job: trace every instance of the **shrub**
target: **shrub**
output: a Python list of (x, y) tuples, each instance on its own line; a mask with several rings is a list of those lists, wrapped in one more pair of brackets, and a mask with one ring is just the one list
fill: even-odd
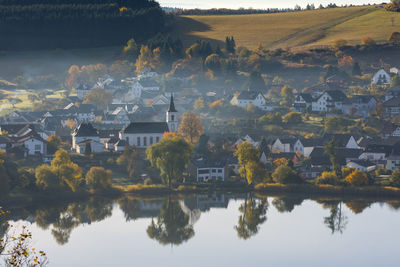
[(347, 168), (343, 168), (341, 171), (342, 175), (342, 177), (346, 177), (354, 171), (355, 169), (351, 167), (345, 167)]
[(285, 122), (289, 124), (298, 124), (302, 122), (302, 118), (301, 113), (295, 112), (291, 112), (283, 116), (284, 123)]
[(322, 176), (317, 177), (316, 181), (316, 184), (325, 184), (336, 185), (338, 182), (339, 181), (337, 176), (335, 172), (324, 172), (320, 175)]
[(345, 181), (349, 184), (353, 186), (357, 186), (368, 185), (368, 178), (367, 174), (361, 171), (357, 170), (355, 170), (345, 178)]
[(298, 184), (303, 182), (303, 181), (299, 175), (297, 174), (295, 170), (288, 166), (282, 165), (275, 169), (276, 170), (272, 173), (272, 177), (275, 182), (283, 184)]
[(86, 175), (86, 183), (89, 187), (91, 189), (95, 191), (101, 190), (105, 190), (111, 188), (112, 182), (112, 173), (110, 170), (106, 170), (102, 167), (92, 167), (88, 172)]
[(390, 177), (390, 181), (391, 185), (396, 187), (400, 187), (400, 170), (395, 170), (397, 171), (394, 171)]
[(151, 178), (146, 178), (144, 181), (144, 185), (151, 185), (153, 183)]

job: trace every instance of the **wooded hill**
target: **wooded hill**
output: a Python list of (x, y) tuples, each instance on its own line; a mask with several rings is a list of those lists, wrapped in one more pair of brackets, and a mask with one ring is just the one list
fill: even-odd
[(0, 0), (0, 33), (2, 37), (0, 43), (0, 49), (7, 50), (24, 50), (54, 48), (76, 48), (121, 45), (131, 38), (138, 40), (145, 40), (163, 29), (164, 23), (164, 14), (157, 2), (150, 0)]

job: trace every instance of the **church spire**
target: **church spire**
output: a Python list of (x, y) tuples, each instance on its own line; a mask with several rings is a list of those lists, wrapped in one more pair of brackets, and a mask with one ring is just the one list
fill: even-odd
[(170, 103), (169, 107), (168, 112), (177, 112), (177, 109), (176, 111), (173, 98), (173, 94), (171, 93)]

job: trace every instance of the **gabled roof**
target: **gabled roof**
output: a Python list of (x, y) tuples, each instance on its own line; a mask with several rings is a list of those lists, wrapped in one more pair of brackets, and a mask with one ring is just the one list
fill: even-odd
[(383, 153), (387, 156), (391, 154), (392, 153), (394, 149), (393, 145), (377, 144), (368, 144), (366, 147), (364, 152), (367, 153)]
[(237, 98), (239, 100), (253, 100), (257, 98), (257, 96), (261, 94), (262, 96), (263, 97), (264, 97), (262, 93), (258, 91), (242, 91)]
[(383, 103), (382, 105), (385, 107), (396, 107), (400, 106), (400, 97), (394, 97), (384, 102)]
[(355, 159), (353, 160), (348, 161), (351, 162), (355, 163), (360, 166), (364, 167), (368, 168), (366, 167), (371, 167), (377, 165), (368, 160), (360, 159)]
[[(315, 166), (320, 166), (324, 165), (328, 166), (332, 164), (331, 163), (329, 155), (325, 154), (325, 151), (323, 147), (315, 147), (309, 156), (311, 160), (311, 164)], [(360, 149), (339, 148), (335, 148), (335, 151), (338, 158), (340, 164), (342, 165), (346, 165), (346, 159), (358, 159), (362, 152), (362, 150)]]
[(306, 103), (310, 103), (314, 101), (314, 100), (311, 94), (309, 93), (303, 93), (299, 94)]
[(82, 123), (74, 130), (74, 134), (72, 134), (76, 137), (86, 137), (99, 136), (98, 132), (93, 126), (91, 123)]
[(369, 95), (354, 95), (350, 98), (348, 98), (346, 102), (348, 103), (361, 104), (368, 104), (372, 99), (376, 99), (373, 96)]
[(351, 134), (324, 134), (322, 138), (323, 143), (322, 144), (324, 145), (329, 142), (333, 139), (335, 140), (335, 146), (338, 147), (345, 147), (349, 141), (352, 136)]
[(347, 98), (347, 97), (341, 90), (331, 90), (324, 92), (326, 93), (333, 99), (331, 100), (337, 102), (341, 101), (345, 101)]
[(161, 134), (169, 131), (168, 124), (165, 122), (132, 122), (122, 130), (122, 132), (127, 134), (148, 133), (156, 133)]
[(193, 160), (191, 161), (193, 165), (197, 167), (198, 168), (222, 168), (227, 164), (223, 161), (220, 161), (210, 160), (203, 158), (198, 158), (200, 159)]

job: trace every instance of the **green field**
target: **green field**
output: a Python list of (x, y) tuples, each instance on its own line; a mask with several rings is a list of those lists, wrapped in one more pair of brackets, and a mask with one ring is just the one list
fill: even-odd
[[(352, 44), (358, 44), (365, 35), (369, 36), (378, 42), (385, 41), (391, 32), (400, 30), (400, 13), (387, 12), (382, 7), (374, 6), (360, 6), (356, 7), (337, 8), (318, 10), (271, 14), (243, 15), (228, 15), (186, 16), (178, 17), (173, 26), (174, 35), (180, 37), (186, 45), (192, 43), (198, 39), (207, 39), (214, 43), (224, 42), (226, 36), (234, 36), (237, 46), (245, 46), (249, 48), (256, 48), (261, 42), (265, 48), (285, 48), (319, 46), (329, 45), (337, 38), (345, 38)], [(394, 20), (394, 26), (392, 26), (392, 16)]]

